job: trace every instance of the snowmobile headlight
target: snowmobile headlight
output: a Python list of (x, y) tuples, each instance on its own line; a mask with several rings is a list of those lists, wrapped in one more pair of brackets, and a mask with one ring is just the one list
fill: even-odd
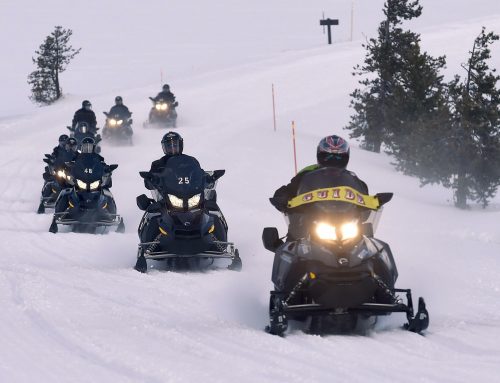
[(113, 119), (110, 119), (109, 121), (109, 125), (113, 127), (117, 125), (117, 120)]
[(168, 104), (164, 103), (159, 106), (161, 106), (161, 110), (164, 111), (166, 111), (168, 108)]
[(161, 104), (157, 103), (159, 104), (155, 104), (155, 108), (158, 110), (161, 110)]
[(344, 224), (340, 227), (341, 236), (342, 240), (347, 240), (352, 239), (357, 237), (359, 233), (359, 230), (358, 225), (356, 221), (352, 221)]
[(123, 121), (124, 120), (119, 120), (116, 122), (118, 126), (122, 125)]
[(90, 184), (90, 189), (93, 190), (97, 189), (99, 187), (100, 181), (101, 180), (96, 180), (98, 181), (95, 181), (91, 183)]
[(66, 175), (64, 171), (65, 170), (58, 170), (57, 173), (57, 175), (59, 178), (66, 179)]
[(318, 223), (316, 227), (316, 233), (319, 238), (323, 240), (337, 240), (337, 236), (335, 227), (326, 223)]
[(188, 208), (190, 208), (190, 209), (195, 207), (198, 206), (199, 203), (201, 198), (201, 194), (198, 194), (188, 199)]
[(174, 195), (170, 194), (168, 194), (168, 197), (172, 205), (177, 208), (183, 208), (183, 199), (179, 198)]
[(78, 188), (83, 189), (83, 190), (87, 188), (87, 184), (81, 180), (80, 179), (76, 179), (76, 181)]

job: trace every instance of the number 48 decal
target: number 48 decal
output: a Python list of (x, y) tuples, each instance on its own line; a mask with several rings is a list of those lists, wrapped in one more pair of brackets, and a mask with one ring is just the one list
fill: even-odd
[(190, 181), (189, 177), (178, 177), (178, 184), (189, 184), (190, 182)]
[(92, 174), (92, 168), (85, 168), (84, 173)]

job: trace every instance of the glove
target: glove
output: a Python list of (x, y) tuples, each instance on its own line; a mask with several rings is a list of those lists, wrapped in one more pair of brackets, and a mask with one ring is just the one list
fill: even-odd
[(284, 197), (274, 197), (269, 199), (271, 203), (275, 208), (281, 212), (285, 212), (287, 209), (288, 204), (288, 200)]

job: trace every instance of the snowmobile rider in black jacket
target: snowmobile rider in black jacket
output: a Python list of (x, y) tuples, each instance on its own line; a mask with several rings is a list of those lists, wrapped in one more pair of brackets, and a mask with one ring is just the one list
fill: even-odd
[(116, 96), (115, 99), (115, 105), (110, 108), (109, 115), (111, 116), (117, 114), (121, 116), (121, 117), (125, 119), (129, 119), (131, 117), (131, 113), (128, 108), (128, 107), (123, 104), (123, 100), (121, 96)]
[(69, 136), (65, 134), (63, 134), (59, 136), (58, 142), (58, 146), (54, 147), (51, 155), (53, 156), (51, 157), (57, 158), (61, 152), (66, 150), (66, 147), (67, 141), (69, 138)]
[(79, 122), (86, 122), (87, 124), (94, 134), (97, 132), (97, 122), (95, 113), (93, 112), (91, 103), (87, 100), (82, 101), (82, 108), (76, 111), (73, 118), (72, 124), (72, 128), (75, 129), (75, 128)]
[[(165, 155), (159, 159), (152, 162), (149, 172), (152, 173), (161, 173), (166, 166), (167, 161), (172, 157), (182, 154), (183, 150), (183, 139), (178, 133), (170, 131), (163, 136), (161, 143), (162, 149)], [(150, 190), (156, 189), (149, 181), (145, 179), (144, 182), (146, 188)]]
[(164, 100), (165, 101), (173, 104), (175, 102), (175, 98), (174, 94), (170, 91), (170, 85), (166, 84), (162, 86), (162, 91), (158, 93), (156, 97), (152, 99), (156, 102), (160, 100)]
[[(336, 135), (332, 135), (324, 138), (319, 142), (317, 149), (317, 164), (309, 166), (303, 169), (295, 176), (291, 180), (289, 184), (281, 186), (274, 194), (270, 201), (275, 208), (282, 212), (287, 212), (288, 201), (297, 196), (299, 187), (304, 176), (309, 173), (321, 169), (328, 168), (331, 179), (331, 186), (348, 186), (366, 195), (369, 193), (366, 183), (357, 177), (356, 174), (346, 169), (350, 155), (350, 151), (349, 144), (342, 138)], [(301, 222), (297, 221), (301, 218), (293, 215), (289, 215), (290, 221), (288, 236), (288, 240), (292, 240), (300, 236), (301, 228)]]

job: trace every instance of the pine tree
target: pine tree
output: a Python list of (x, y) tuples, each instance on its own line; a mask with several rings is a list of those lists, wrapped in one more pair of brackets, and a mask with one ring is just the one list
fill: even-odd
[(59, 76), (64, 71), (71, 60), (80, 52), (81, 48), (75, 49), (68, 43), (73, 33), (71, 29), (63, 29), (62, 26), (56, 26), (54, 30), (50, 35), (46, 37), (43, 43), (35, 53), (37, 57), (31, 59), (38, 68), (28, 76), (28, 82), (31, 86), (31, 94), (30, 98), (35, 102), (43, 104), (49, 104), (55, 101), (61, 97), (62, 93)]
[(487, 60), (491, 57), (489, 45), (499, 39), (497, 35), (485, 32), (484, 28), (474, 42), (468, 62), (463, 66), (467, 73), (464, 79), (457, 75), (447, 86), (446, 91), (434, 94), (438, 99), (434, 111), (429, 113), (431, 117), (421, 123), (417, 121), (411, 129), (407, 129), (406, 141), (407, 145), (406, 157), (395, 154), (399, 169), (408, 174), (419, 177), (422, 184), (439, 183), (454, 190), (455, 205), (460, 208), (467, 208), (467, 199), (479, 202), (484, 208), (495, 194), (500, 182), (500, 91), (497, 87), (497, 82), (500, 78), (487, 66)]
[(500, 37), (492, 32), (486, 34), (484, 26), (482, 31), (474, 41), (467, 64), (463, 65), (467, 74), (463, 81), (458, 75), (450, 84), (450, 101), (452, 105), (453, 116), (452, 125), (453, 136), (456, 141), (451, 147), (457, 151), (450, 156), (458, 159), (456, 171), (452, 175), (452, 186), (455, 192), (457, 208), (465, 208), (468, 198), (481, 203), (483, 207), (487, 207), (488, 202), (495, 194), (500, 182), (500, 91), (497, 87), (497, 83), (500, 77), (495, 74), (496, 69), (490, 69), (486, 61), (491, 58), (490, 45)]
[[(433, 109), (427, 105), (437, 101), (434, 97), (429, 97), (429, 91), (436, 88), (436, 93), (440, 93), (440, 83), (442, 79), (437, 72), (445, 65), (444, 57), (435, 59), (420, 51), (419, 35), (409, 31), (404, 31), (401, 27), (402, 21), (420, 17), (422, 10), (418, 0), (387, 0), (384, 7), (385, 20), (379, 26), (377, 39), (371, 39), (365, 46), (367, 53), (363, 65), (355, 67), (354, 75), (365, 76), (359, 83), (364, 89), (357, 89), (351, 94), (352, 100), (351, 105), (355, 112), (347, 129), (351, 131), (350, 138), (362, 138), (362, 147), (379, 153), (382, 145), (386, 143), (393, 152), (401, 152), (406, 144), (398, 142), (402, 132), (412, 126), (407, 121), (413, 124), (421, 115), (415, 113), (415, 105), (422, 105), (424, 109)], [(421, 70), (426, 70), (426, 83), (418, 82)]]

